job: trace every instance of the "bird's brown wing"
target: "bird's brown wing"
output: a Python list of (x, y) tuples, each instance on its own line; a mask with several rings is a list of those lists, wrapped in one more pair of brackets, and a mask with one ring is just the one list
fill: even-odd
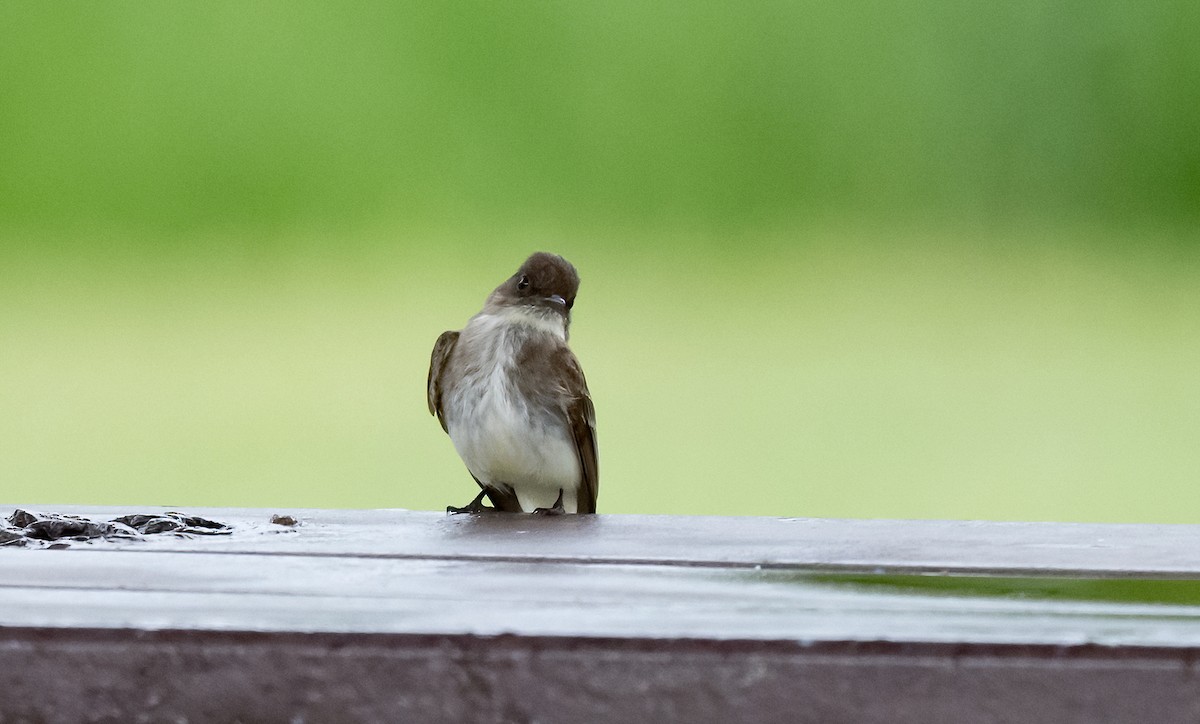
[(569, 388), (578, 391), (568, 401), (566, 413), (581, 464), (582, 480), (577, 495), (577, 513), (596, 513), (599, 481), (595, 415), (594, 407), (581, 368), (572, 356), (568, 364), (569, 374), (577, 379)]
[(430, 367), (427, 380), (427, 397), (430, 413), (436, 415), (443, 429), (448, 432), (442, 406), (442, 376), (452, 352), (459, 338), (459, 331), (447, 331), (438, 337), (432, 352)]

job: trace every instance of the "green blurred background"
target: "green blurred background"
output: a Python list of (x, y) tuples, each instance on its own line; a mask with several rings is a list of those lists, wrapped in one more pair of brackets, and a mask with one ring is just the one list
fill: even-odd
[(638, 2), (53, 2), (10, 0), (0, 5), (0, 501), (52, 503), (435, 508), (468, 502), (475, 488), (423, 400), (428, 354), (439, 332), (460, 326), (531, 250), (555, 250), (576, 263), (583, 279), (571, 340), (588, 373), (599, 416), (602, 512), (1200, 522), (1200, 2), (1066, 2)]

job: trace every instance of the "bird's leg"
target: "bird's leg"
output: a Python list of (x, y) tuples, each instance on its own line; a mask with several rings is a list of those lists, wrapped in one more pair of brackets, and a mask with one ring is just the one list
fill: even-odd
[(485, 506), (482, 501), (486, 494), (486, 490), (481, 489), (480, 492), (471, 503), (463, 507), (447, 506), (447, 514), (459, 514), (464, 513), (475, 514), (479, 514), (496, 512), (495, 508)]
[(563, 489), (560, 488), (558, 496), (554, 505), (550, 508), (538, 508), (533, 511), (533, 514), (540, 515), (564, 515), (566, 512), (563, 506)]

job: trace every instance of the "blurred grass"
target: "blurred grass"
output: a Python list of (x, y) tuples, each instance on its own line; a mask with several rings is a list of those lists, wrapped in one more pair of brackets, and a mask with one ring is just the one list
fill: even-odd
[(17, 0), (0, 5), (0, 169), (5, 218), (32, 224), (121, 225), (165, 233), (196, 229), (417, 221), (436, 226), (501, 222), (523, 228), (534, 218), (558, 223), (698, 225), (721, 228), (815, 216), (926, 219), (930, 214), (987, 221), (1034, 218), (1196, 220), (1200, 204), (1200, 108), (1193, 89), (1200, 70), (1200, 6), (1190, 0), (1134, 5), (1109, 0), (1082, 8), (1065, 0), (1004, 3), (772, 2), (753, 5), (616, 0), (594, 3), (359, 3), (349, 8), (311, 1), (180, 4)]
[(467, 500), (473, 485), (424, 405), (422, 386), (432, 340), (476, 311), (487, 292), (535, 248), (559, 251), (578, 264), (584, 280), (572, 338), (598, 403), (603, 511), (1198, 522), (1200, 380), (1200, 106), (1193, 89), (1200, 70), (1200, 4), (1179, 0), (1140, 6), (1112, 2), (916, 3), (697, 5), (686, 3), (358, 3), (41, 3), (18, 0), (0, 5), (0, 500), (40, 502), (435, 508)]
[[(579, 236), (557, 247), (580, 266), (584, 280), (572, 338), (597, 399), (604, 478), (602, 500), (608, 512), (649, 512), (1196, 522), (1200, 452), (1193, 439), (1200, 419), (1200, 270), (1193, 247), (1152, 238), (1137, 254), (1061, 244), (1040, 245), (1029, 237), (849, 235), (844, 230), (760, 239), (756, 253), (696, 260), (651, 244), (614, 255), (600, 240)], [(444, 328), (458, 328), (533, 244), (521, 234), (481, 249), (469, 238), (424, 238), (428, 245), (371, 245), (339, 257), (317, 242), (285, 263), (194, 249), (150, 265), (137, 255), (73, 257), (54, 271), (40, 261), (3, 285), (1, 437), (6, 498), (41, 502), (436, 507), (470, 496), (473, 485), (423, 402), (423, 384), (431, 343)]]

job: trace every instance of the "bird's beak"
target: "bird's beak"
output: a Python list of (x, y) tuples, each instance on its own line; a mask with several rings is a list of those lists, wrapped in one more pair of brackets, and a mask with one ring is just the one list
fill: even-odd
[(552, 302), (565, 308), (566, 304), (565, 299), (559, 295), (555, 294), (548, 297), (548, 301)]

